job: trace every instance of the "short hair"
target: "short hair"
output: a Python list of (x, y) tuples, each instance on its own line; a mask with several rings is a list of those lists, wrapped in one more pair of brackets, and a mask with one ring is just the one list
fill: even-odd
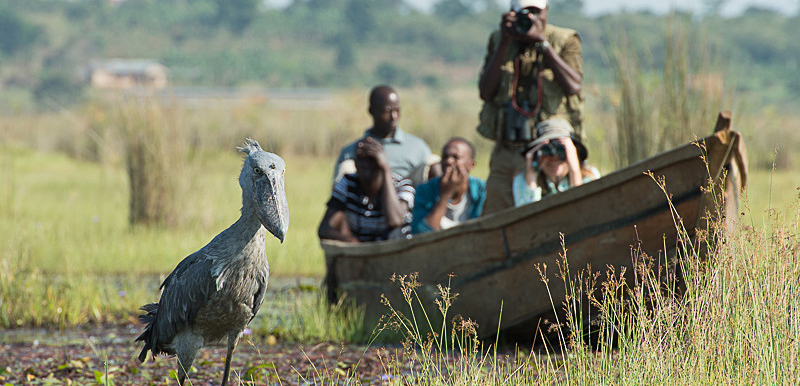
[(377, 104), (382, 103), (386, 100), (387, 96), (393, 93), (397, 94), (396, 90), (392, 87), (388, 85), (383, 84), (373, 87), (369, 95), (369, 107), (371, 108)]
[(451, 138), (446, 142), (442, 148), (442, 149), (441, 153), (444, 154), (445, 150), (446, 147), (450, 144), (456, 142), (460, 142), (466, 144), (469, 149), (471, 158), (474, 160), (475, 158), (476, 150), (474, 144), (465, 138), (456, 136)]

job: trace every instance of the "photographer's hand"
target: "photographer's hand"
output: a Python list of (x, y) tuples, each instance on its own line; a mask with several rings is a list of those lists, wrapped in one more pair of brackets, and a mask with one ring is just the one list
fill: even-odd
[(502, 34), (504, 39), (513, 39), (512, 35), (513, 35), (515, 31), (513, 25), (516, 20), (516, 12), (510, 11), (503, 14), (501, 18), (500, 27)]
[(537, 17), (531, 17), (533, 23), (530, 29), (528, 30), (524, 40), (535, 43), (540, 43), (546, 40), (544, 33), (544, 24), (541, 18)]
[(535, 190), (538, 186), (537, 177), (537, 170), (533, 168), (534, 156), (548, 141), (543, 142), (535, 146), (525, 154), (526, 165), (525, 176), (526, 183), (531, 190)]
[(452, 162), (444, 167), (444, 172), (439, 182), (439, 198), (425, 217), (424, 221), (433, 229), (437, 230), (441, 229), (441, 224), (442, 218), (446, 215), (448, 204), (452, 200), (460, 199), (459, 188), (462, 184), (463, 179), (467, 172)]
[(561, 143), (565, 150), (567, 164), (569, 171), (569, 183), (571, 187), (579, 186), (583, 183), (580, 167), (580, 162), (578, 158), (576, 147), (571, 139), (567, 137), (558, 138), (558, 142)]
[[(545, 39), (543, 32), (544, 30), (544, 24), (540, 18), (535, 16), (533, 17), (527, 13), (518, 14), (512, 10), (503, 14), (501, 19), (500, 28), (503, 34), (503, 38), (506, 39), (527, 43), (543, 42)], [(526, 33), (521, 32), (514, 26), (517, 22), (519, 18), (530, 18), (532, 23), (530, 28)]]

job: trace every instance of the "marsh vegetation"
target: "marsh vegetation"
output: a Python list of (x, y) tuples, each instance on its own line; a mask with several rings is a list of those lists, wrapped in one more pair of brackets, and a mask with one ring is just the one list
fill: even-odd
[[(285, 244), (267, 244), (272, 274), (288, 285), (274, 291), (271, 303), (253, 325), (252, 341), (288, 344), (323, 342), (369, 342), (377, 339), (378, 326), (361, 326), (358, 311), (341, 305), (330, 309), (318, 287), (324, 272), (323, 256), (314, 233), (330, 188), (332, 152), (367, 126), (366, 115), (351, 107), (360, 105), (358, 92), (343, 92), (333, 98), (335, 109), (319, 111), (287, 111), (245, 103), (232, 109), (197, 109), (172, 106), (132, 104), (125, 99), (110, 99), (61, 116), (41, 115), (5, 119), (0, 197), (2, 265), (0, 276), (0, 321), (6, 329), (35, 326), (64, 329), (108, 323), (126, 325), (139, 305), (153, 300), (164, 274), (237, 217), (239, 192), (235, 177), (241, 162), (233, 147), (246, 136), (256, 137), (287, 159), (287, 192), (292, 210), (292, 224)], [(596, 306), (604, 309), (602, 323), (595, 327), (602, 339), (589, 341), (565, 328), (563, 338), (532, 352), (529, 347), (495, 356), (493, 342), (475, 341), (467, 322), (433, 328), (441, 334), (433, 337), (400, 322), (407, 305), (387, 306), (387, 316), (399, 312), (383, 332), (406, 339), (413, 361), (426, 370), (412, 377), (397, 368), (399, 382), (518, 384), (561, 382), (583, 384), (627, 382), (708, 383), (721, 381), (721, 374), (739, 374), (736, 383), (780, 384), (796, 377), (800, 332), (797, 322), (798, 248), (798, 175), (795, 171), (764, 168), (754, 164), (735, 233), (720, 235), (707, 265), (692, 249), (680, 253), (686, 289), (679, 297), (644, 263), (639, 287), (629, 288), (613, 280), (619, 272), (573, 272), (573, 290), (594, 291)], [(164, 178), (177, 187), (172, 220), (148, 226), (129, 220), (130, 173), (125, 122), (119, 118), (125, 108), (151, 114), (146, 124), (162, 129), (146, 131), (155, 143), (166, 138), (189, 138), (173, 154)], [(453, 110), (451, 103), (432, 101), (423, 91), (405, 90), (404, 126), (436, 145), (452, 134), (476, 139), (481, 153), (477, 175), (485, 177), (488, 143), (474, 136), (472, 116)], [(750, 156), (776, 159), (769, 149), (754, 141)], [(605, 170), (612, 170), (614, 161), (595, 149), (596, 161)], [(735, 127), (748, 136), (750, 118), (734, 116)], [(357, 365), (338, 378), (357, 384)], [(590, 132), (596, 147), (609, 146), (598, 131)], [(433, 120), (441, 122), (439, 131), (423, 130)], [(595, 277), (596, 287), (586, 288), (586, 278)], [(317, 380), (335, 376), (320, 369)], [(645, 262), (664, 257), (639, 256)], [(169, 127), (160, 120), (182, 123)], [(614, 119), (597, 114), (594, 119)]]
[[(717, 37), (690, 46), (686, 32), (709, 30), (681, 14), (671, 21), (651, 15), (617, 15), (595, 22), (583, 17), (574, 19), (586, 33), (587, 61), (603, 68), (588, 78), (586, 123), (590, 161), (604, 173), (663, 149), (710, 133), (718, 109), (733, 109), (733, 129), (742, 132), (750, 152), (750, 176), (733, 233), (710, 227), (708, 249), (678, 248), (679, 284), (657, 269), (666, 256), (643, 256), (635, 249), (621, 252), (641, 261), (636, 287), (623, 283), (614, 267), (569, 267), (569, 250), (562, 255), (563, 277), (574, 299), (587, 297), (589, 304), (573, 304), (554, 340), (539, 340), (536, 346), (498, 348), (495, 342), (474, 340), (474, 325), (446, 312), (453, 298), (444, 287), (440, 301), (447, 325), (420, 327), (430, 319), (406, 312), (416, 300), (412, 295), (405, 304), (387, 305), (387, 317), (380, 326), (363, 326), (358, 310), (344, 304), (328, 305), (320, 288), (326, 265), (315, 232), (331, 188), (333, 160), (338, 150), (369, 126), (364, 82), (389, 81), (402, 85), (403, 128), (425, 139), (435, 151), (452, 135), (472, 139), (478, 147), (476, 176), (486, 178), (491, 144), (475, 133), (479, 100), (473, 83), (485, 35), (495, 19), (453, 18), (451, 26), (485, 28), (456, 36), (452, 32), (436, 34), (440, 26), (427, 16), (385, 17), (412, 34), (396, 42), (404, 48), (383, 61), (347, 62), (345, 45), (320, 50), (319, 64), (340, 56), (338, 85), (323, 82), (331, 75), (305, 66), (312, 61), (287, 53), (289, 31), (275, 35), (266, 46), (280, 53), (256, 66), (242, 58), (266, 58), (255, 42), (274, 25), (294, 28), (272, 11), (262, 13), (243, 31), (226, 26), (161, 29), (159, 19), (138, 18), (136, 13), (161, 12), (170, 2), (148, 2), (148, 7), (86, 10), (82, 2), (66, 2), (50, 9), (38, 2), (27, 2), (14, 13), (33, 25), (44, 19), (51, 31), (89, 20), (94, 29), (85, 36), (111, 42), (123, 26), (138, 36), (153, 29), (155, 45), (176, 68), (198, 66), (202, 75), (178, 71), (178, 82), (240, 87), (263, 77), (269, 86), (332, 86), (311, 103), (286, 105), (277, 100), (259, 97), (191, 102), (172, 95), (138, 95), (83, 90), (80, 99), (66, 87), (68, 103), (43, 91), (37, 108), (31, 90), (45, 78), (24, 67), (32, 55), (37, 63), (77, 62), (83, 38), (55, 40), (45, 49), (15, 51), (0, 77), (29, 89), (4, 88), (0, 135), (0, 331), (42, 327), (41, 331), (106, 331), (105, 325), (131, 327), (138, 306), (156, 300), (160, 281), (182, 258), (202, 246), (238, 217), (240, 192), (235, 179), (242, 162), (234, 147), (250, 136), (287, 161), (286, 186), (292, 221), (285, 243), (266, 242), (274, 284), (249, 337), (257, 353), (248, 357), (241, 384), (275, 384), (273, 362), (299, 364), (272, 350), (273, 344), (305, 354), (306, 368), (296, 383), (321, 384), (791, 384), (800, 379), (800, 240), (800, 174), (797, 170), (800, 117), (791, 113), (793, 89), (785, 82), (766, 82), (770, 68), (788, 72), (799, 50), (775, 49), (756, 33), (740, 51), (713, 51)], [(137, 373), (120, 345), (99, 350), (86, 338), (90, 359), (65, 349), (50, 373), (29, 372), (18, 352), (28, 352), (30, 342), (0, 346), (0, 382), (38, 384), (110, 384), (114, 381), (174, 384), (165, 374)], [(442, 62), (432, 58), (425, 74), (403, 71), (416, 46), (433, 34), (448, 49)], [(740, 28), (730, 34), (740, 36), (757, 21), (787, 26), (794, 19), (763, 12), (731, 23), (709, 16), (709, 25)], [(758, 48), (783, 58), (752, 77), (725, 83), (744, 70)], [(330, 23), (314, 23), (311, 45), (323, 45), (340, 31), (324, 29)], [(647, 23), (673, 28), (662, 35), (624, 35), (622, 25), (649, 31)], [(602, 311), (587, 336), (578, 321), (589, 306)], [(347, 360), (314, 368), (321, 346), (329, 356), (349, 352)], [(170, 15), (207, 20), (210, 0), (204, 6)], [(730, 72), (720, 71), (711, 57), (744, 59)], [(605, 55), (597, 47), (614, 32), (623, 44)], [(300, 3), (288, 15), (307, 21), (319, 16)], [(388, 334), (406, 344), (384, 347), (375, 344)], [(360, 50), (386, 54), (375, 41), (367, 40)], [(229, 48), (236, 39), (231, 67), (219, 47)], [(622, 29), (601, 33), (611, 23)], [(130, 55), (147, 52), (136, 45)], [(28, 29), (32, 43), (38, 31)]]

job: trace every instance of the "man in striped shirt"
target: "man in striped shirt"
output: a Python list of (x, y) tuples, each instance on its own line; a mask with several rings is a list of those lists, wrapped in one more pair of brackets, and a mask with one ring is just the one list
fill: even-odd
[(356, 243), (410, 237), (411, 210), (413, 206), (415, 191), (410, 180), (393, 173), (380, 142), (371, 137), (366, 137), (356, 144), (355, 158), (356, 174), (346, 174), (336, 182), (324, 216), (318, 230), (319, 239), (330, 239)]

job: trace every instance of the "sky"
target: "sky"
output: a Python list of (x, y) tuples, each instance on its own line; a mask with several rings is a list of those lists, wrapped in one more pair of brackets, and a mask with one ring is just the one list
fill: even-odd
[[(650, 0), (584, 0), (584, 10), (587, 15), (592, 16), (616, 12), (624, 9), (628, 11), (650, 10), (657, 13), (667, 13), (674, 7), (679, 10), (701, 13), (703, 9), (704, 0), (670, 0), (666, 1)], [(724, 0), (725, 4), (722, 10), (722, 16), (738, 16), (749, 7), (755, 5), (761, 7), (774, 9), (787, 16), (797, 15), (800, 0), (771, 0), (767, 2), (763, 0)], [(428, 11), (436, 1), (432, 0), (405, 0), (410, 4), (422, 10)], [(280, 7), (288, 4), (291, 0), (264, 0), (268, 4)], [(509, 4), (510, 0), (497, 0), (502, 4)]]

